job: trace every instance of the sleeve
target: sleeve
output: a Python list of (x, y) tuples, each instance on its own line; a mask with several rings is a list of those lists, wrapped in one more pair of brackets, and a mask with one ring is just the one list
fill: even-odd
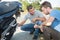
[(25, 20), (29, 19), (28, 18), (28, 14), (24, 16), (26, 17), (22, 18)]
[(51, 16), (55, 18), (56, 18), (57, 14), (56, 16), (56, 12), (51, 12), (50, 15)]
[(38, 16), (40, 17), (44, 17), (42, 13), (43, 12), (38, 11)]
[(54, 17), (56, 19), (60, 20), (60, 12), (58, 11), (54, 11), (50, 13), (50, 16)]

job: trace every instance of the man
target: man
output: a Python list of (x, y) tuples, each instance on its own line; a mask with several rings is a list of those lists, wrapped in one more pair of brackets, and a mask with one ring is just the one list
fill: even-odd
[[(51, 36), (53, 38), (53, 40), (60, 40), (60, 11), (59, 10), (53, 10), (51, 4), (49, 2), (45, 1), (44, 3), (41, 4), (41, 9), (47, 15), (47, 14), (50, 14), (50, 16), (48, 20), (46, 20), (47, 21), (42, 24), (42, 27), (40, 26), (41, 29), (42, 29), (45, 37), (45, 40), (52, 40), (50, 39)], [(45, 27), (45, 26), (50, 26), (50, 27)], [(43, 29), (42, 28), (43, 27)], [(43, 26), (44, 26), (44, 27)]]
[[(34, 26), (37, 22), (37, 24), (41, 24), (41, 22), (45, 21), (45, 19), (41, 13), (40, 11), (33, 9), (35, 8), (31, 5), (27, 6), (28, 13), (21, 22), (20, 24), (19, 22), (19, 26), (23, 26), (21, 28), (21, 30), (27, 31), (31, 31), (30, 32), (31, 35), (34, 31), (34, 35), (33, 40), (37, 40), (39, 33), (40, 32), (41, 33), (39, 28), (37, 29), (34, 28)], [(31, 23), (23, 25), (26, 21), (28, 18), (31, 22)]]

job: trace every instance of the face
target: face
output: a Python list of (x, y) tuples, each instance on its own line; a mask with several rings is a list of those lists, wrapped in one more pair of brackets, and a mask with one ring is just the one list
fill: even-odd
[(33, 15), (35, 11), (33, 7), (32, 9), (29, 10), (29, 12), (32, 16)]
[(48, 15), (49, 14), (48, 9), (49, 8), (42, 7), (41, 9), (44, 14)]

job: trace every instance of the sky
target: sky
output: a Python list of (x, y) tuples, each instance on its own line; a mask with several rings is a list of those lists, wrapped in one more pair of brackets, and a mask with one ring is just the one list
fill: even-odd
[(45, 1), (49, 1), (52, 5), (52, 7), (60, 7), (60, 0), (42, 0), (41, 3), (43, 3)]

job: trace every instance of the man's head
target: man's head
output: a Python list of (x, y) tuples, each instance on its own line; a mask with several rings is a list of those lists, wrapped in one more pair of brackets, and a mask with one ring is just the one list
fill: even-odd
[(48, 2), (46, 1), (41, 4), (41, 8), (42, 12), (44, 12), (46, 15), (49, 14), (52, 8), (51, 4)]
[(28, 5), (30, 6), (27, 6), (27, 9), (30, 14), (33, 15), (35, 11), (34, 7), (32, 5)]

